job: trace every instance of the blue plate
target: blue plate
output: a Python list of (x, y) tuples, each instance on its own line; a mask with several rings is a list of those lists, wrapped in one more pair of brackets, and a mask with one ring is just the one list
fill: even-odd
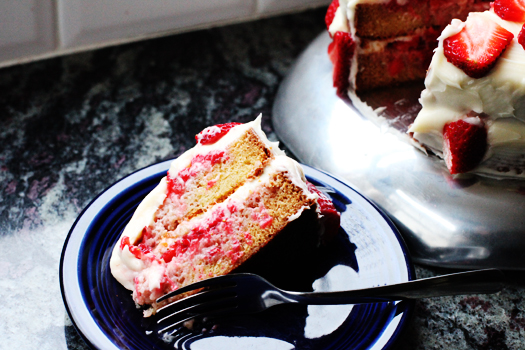
[[(70, 317), (83, 339), (94, 348), (109, 349), (217, 349), (247, 348), (262, 349), (390, 349), (406, 324), (413, 307), (413, 302), (396, 302), (358, 305), (322, 306), (278, 306), (259, 314), (220, 322), (216, 328), (191, 332), (185, 329), (171, 335), (162, 337), (153, 332), (153, 318), (143, 318), (141, 310), (136, 308), (129, 291), (122, 287), (110, 274), (109, 261), (113, 247), (138, 204), (166, 173), (172, 161), (165, 161), (138, 171), (122, 179), (103, 192), (84, 209), (72, 227), (65, 242), (60, 263), (60, 279), (62, 296)], [(341, 214), (341, 228), (335, 240), (319, 254), (322, 258), (307, 273), (313, 290), (322, 291), (352, 289), (397, 283), (412, 280), (414, 275), (413, 268), (401, 237), (393, 224), (377, 207), (343, 182), (325, 173), (303, 165), (307, 179), (330, 195)]]

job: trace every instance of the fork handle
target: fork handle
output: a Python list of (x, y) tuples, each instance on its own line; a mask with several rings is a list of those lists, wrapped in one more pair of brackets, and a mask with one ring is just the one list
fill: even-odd
[(452, 274), (389, 285), (356, 290), (331, 292), (310, 292), (304, 293), (283, 291), (283, 294), (296, 302), (315, 305), (357, 304), (434, 297), (469, 294), (489, 294), (498, 292), (503, 288), (504, 276), (500, 270), (496, 269), (486, 269)]

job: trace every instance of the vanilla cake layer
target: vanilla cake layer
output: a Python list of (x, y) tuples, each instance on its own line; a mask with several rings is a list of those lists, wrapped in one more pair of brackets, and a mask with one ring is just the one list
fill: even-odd
[(469, 12), (476, 11), (482, 11), (488, 8), (488, 2), (463, 0), (457, 1), (431, 0), (393, 1), (367, 1), (348, 1), (348, 12), (352, 13), (347, 18), (354, 18), (355, 36), (362, 38), (389, 38), (408, 35), (419, 29), (432, 27), (437, 28), (443, 28), (454, 18), (466, 18)]
[(435, 47), (436, 39), (440, 33), (433, 28), (417, 29), (414, 34), (388, 39), (380, 39), (376, 40), (368, 39), (361, 39), (356, 54), (356, 63), (359, 68), (355, 73), (355, 88), (362, 91), (417, 80), (423, 80), (432, 57), (432, 51)]

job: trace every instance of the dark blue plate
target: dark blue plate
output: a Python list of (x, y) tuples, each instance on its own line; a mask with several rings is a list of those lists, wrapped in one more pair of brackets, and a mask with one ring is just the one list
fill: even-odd
[[(140, 170), (122, 179), (100, 194), (80, 215), (71, 229), (65, 242), (60, 262), (60, 279), (62, 295), (69, 315), (80, 334), (91, 347), (103, 349), (220, 349), (246, 348), (261, 349), (390, 349), (406, 323), (413, 306), (412, 302), (404, 302), (333, 306), (278, 306), (259, 314), (220, 322), (216, 328), (191, 332), (185, 329), (169, 336), (162, 337), (153, 332), (153, 318), (143, 318), (141, 310), (136, 308), (129, 291), (122, 287), (110, 274), (109, 261), (113, 247), (138, 204), (166, 173), (172, 161), (166, 161)], [(414, 278), (413, 268), (401, 237), (389, 219), (370, 202), (343, 182), (319, 170), (303, 166), (308, 179), (331, 196), (341, 214), (341, 228), (335, 240), (318, 255), (323, 258), (306, 272), (313, 290), (323, 291), (361, 288), (403, 282)]]

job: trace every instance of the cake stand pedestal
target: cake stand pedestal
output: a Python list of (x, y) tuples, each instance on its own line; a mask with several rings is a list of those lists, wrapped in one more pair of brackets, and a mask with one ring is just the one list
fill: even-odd
[(519, 270), (525, 270), (525, 181), (513, 180), (498, 180), (471, 175), (454, 177), (449, 174), (442, 160), (434, 156), (428, 156), (413, 146), (405, 132), (420, 108), (418, 100), (423, 84), (372, 92), (359, 97), (385, 118), (379, 118), (372, 113), (360, 113), (352, 103), (338, 98), (332, 85), (332, 65), (328, 58), (327, 49), (330, 39), (324, 32), (313, 41), (297, 60), (279, 89), (273, 109), (273, 124), (278, 136), (300, 161), (343, 178), (353, 187), (372, 200), (388, 214), (403, 234), (414, 261), (425, 264), (453, 268), (471, 268), (494, 267)]

